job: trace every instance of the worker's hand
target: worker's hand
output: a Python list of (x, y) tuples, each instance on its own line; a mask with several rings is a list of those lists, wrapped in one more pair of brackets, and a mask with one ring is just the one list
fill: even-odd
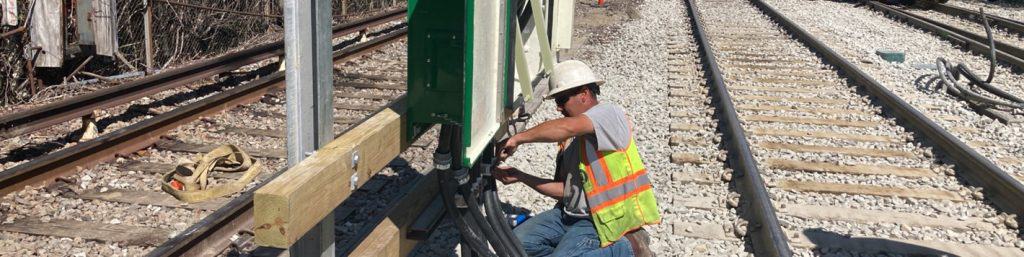
[(501, 165), (499, 166), (495, 166), (492, 172), (493, 176), (499, 181), (506, 185), (515, 183), (519, 182), (518, 176), (520, 171), (510, 166)]
[(498, 158), (499, 161), (503, 161), (510, 157), (518, 149), (519, 143), (515, 135), (501, 142), (502, 146)]

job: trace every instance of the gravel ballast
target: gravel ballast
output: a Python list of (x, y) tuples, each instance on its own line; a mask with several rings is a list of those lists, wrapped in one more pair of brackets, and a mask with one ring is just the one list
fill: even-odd
[[(755, 92), (744, 90), (731, 90), (745, 126), (769, 127), (782, 131), (817, 131), (838, 132), (851, 125), (828, 124), (808, 125), (773, 121), (769, 126), (763, 121), (749, 121), (756, 115), (766, 115), (763, 111), (744, 106), (761, 106), (780, 101), (789, 106), (819, 111), (824, 107), (852, 111), (825, 115), (811, 111), (779, 116), (852, 121), (870, 121), (859, 131), (877, 131), (863, 134), (881, 135), (900, 140), (896, 142), (847, 142), (839, 138), (806, 139), (802, 137), (751, 136), (751, 144), (776, 206), (800, 204), (911, 213), (933, 217), (990, 217), (1002, 215), (981, 199), (973, 196), (973, 188), (964, 185), (954, 177), (943, 173), (951, 167), (930, 151), (919, 142), (910, 139), (911, 135), (859, 93), (838, 73), (830, 67), (819, 65), (789, 65), (785, 68), (772, 68), (780, 74), (751, 76), (745, 74), (758, 69), (767, 69), (744, 62), (731, 63), (728, 59), (741, 59), (756, 53), (769, 60), (779, 56), (811, 56), (803, 62), (822, 63), (808, 48), (791, 38), (756, 8), (746, 1), (699, 1), (698, 5), (703, 13), (705, 22), (718, 56), (722, 60), (727, 85), (732, 89), (743, 86), (766, 86), (763, 79), (797, 78), (817, 82), (813, 86), (789, 85), (791, 90), (808, 89), (807, 94)], [(953, 231), (941, 228), (896, 225), (885, 222), (853, 222), (840, 219), (807, 219), (782, 212), (779, 217), (784, 229), (796, 233), (818, 231), (843, 236), (863, 236), (897, 240), (926, 240), (1006, 247), (1017, 247), (1021, 241), (1015, 237), (1016, 230), (1004, 227), (988, 230)], [(964, 201), (930, 200), (861, 194), (832, 194), (812, 193), (783, 186), (791, 181), (925, 190), (934, 189), (957, 193), (964, 197)], [(863, 25), (866, 31), (888, 30), (870, 24), (873, 20), (863, 17), (847, 20), (833, 18), (852, 11), (835, 7), (816, 9), (804, 7), (810, 5), (839, 4), (820, 2), (786, 1), (782, 12), (802, 24), (815, 24), (807, 29), (816, 35), (822, 30), (840, 30)], [(772, 160), (784, 160), (828, 163), (845, 165), (856, 164), (924, 168), (926, 176), (864, 175), (800, 171), (773, 166)], [(799, 151), (794, 148), (769, 147), (767, 143), (785, 143), (797, 146), (855, 147), (873, 150), (858, 154), (808, 151)], [(826, 248), (813, 249), (794, 247), (798, 256), (835, 255), (840, 256), (875, 256), (875, 253), (830, 249)], [(750, 95), (769, 95), (792, 99), (816, 94), (815, 105), (792, 100), (766, 100), (750, 99)], [(903, 156), (871, 156), (884, 150), (893, 150)], [(739, 39), (754, 33), (769, 43)], [(847, 35), (839, 42), (849, 42), (862, 36)], [(781, 65), (778, 61), (761, 61), (760, 66)], [(808, 72), (811, 76), (794, 75)], [(742, 21), (732, 17), (745, 17)], [(880, 57), (870, 60), (880, 62)]]
[[(822, 1), (809, 2), (782, 0), (770, 0), (770, 4), (808, 30), (846, 58), (853, 60), (857, 66), (938, 124), (1013, 175), (1021, 176), (1024, 171), (1024, 162), (1020, 162), (1024, 154), (1024, 124), (1005, 124), (977, 113), (964, 102), (936, 88), (934, 64), (937, 58), (942, 57), (954, 63), (962, 62), (981, 76), (987, 74), (989, 63), (986, 57), (957, 48), (936, 36), (884, 17), (881, 13), (843, 3)], [(1012, 94), (1024, 97), (1024, 74), (1012, 72), (1008, 66), (998, 65), (996, 69), (994, 84)], [(877, 49), (892, 49), (906, 52), (906, 61), (900, 64), (886, 62), (874, 54)]]
[[(743, 240), (713, 240), (683, 236), (693, 228), (687, 224), (723, 224), (730, 227), (738, 219), (734, 211), (725, 207), (706, 210), (684, 207), (683, 203), (686, 199), (707, 197), (724, 204), (730, 197), (730, 190), (725, 182), (709, 185), (692, 183), (678, 178), (704, 175), (717, 178), (724, 169), (717, 144), (714, 120), (710, 116), (713, 111), (707, 100), (707, 89), (697, 68), (699, 64), (685, 6), (679, 1), (648, 0), (627, 10), (629, 20), (602, 28), (588, 29), (585, 24), (590, 23), (585, 15), (612, 16), (626, 6), (611, 6), (606, 9), (592, 7), (590, 2), (577, 1), (576, 34), (574, 45), (571, 57), (563, 56), (562, 60), (575, 59), (589, 63), (597, 74), (607, 81), (598, 98), (603, 103), (612, 103), (622, 106), (635, 124), (634, 136), (653, 182), (663, 220), (661, 224), (647, 227), (651, 237), (651, 249), (661, 256), (747, 256)], [(507, 164), (539, 177), (553, 178), (557, 147), (553, 144), (528, 144), (520, 147)], [(556, 203), (555, 199), (543, 196), (523, 184), (499, 185), (499, 194), (512, 208), (505, 211), (526, 209), (535, 214), (548, 210)], [(457, 249), (458, 240), (435, 235), (420, 252), (420, 257), (440, 253), (452, 254), (438, 248)], [(530, 127), (551, 119), (561, 118), (552, 101), (545, 101), (531, 118)], [(698, 156), (707, 163), (697, 165), (670, 163), (672, 153), (686, 153)], [(687, 123), (700, 127), (699, 131), (669, 132), (669, 124), (678, 122)], [(674, 88), (682, 88), (699, 99), (668, 96)], [(697, 140), (674, 146), (669, 146), (669, 139), (674, 135)], [(672, 112), (685, 113), (687, 117), (669, 117)], [(448, 231), (438, 230), (445, 235), (457, 235)]]
[(1024, 21), (1024, 3), (1012, 3), (1012, 1), (999, 1), (993, 2), (981, 0), (951, 0), (946, 4), (965, 8), (973, 11), (983, 7), (987, 13), (1018, 21)]
[[(93, 167), (83, 168), (81, 172), (69, 175), (49, 187), (27, 189), (4, 196), (0, 202), (0, 223), (7, 224), (28, 218), (48, 222), (52, 220), (69, 220), (159, 228), (167, 232), (168, 239), (213, 212), (208, 210), (168, 207), (78, 199), (75, 194), (92, 190), (102, 192), (114, 190), (161, 192), (159, 181), (163, 173), (144, 172), (124, 168), (130, 162), (173, 164), (196, 161), (202, 154), (164, 151), (154, 148), (148, 148)], [(286, 140), (280, 135), (272, 137), (220, 132), (227, 127), (284, 131), (285, 120), (266, 115), (270, 113), (283, 113), (283, 91), (259, 101), (199, 119), (183, 125), (164, 136), (169, 140), (206, 145), (233, 144), (245, 150), (280, 150), (285, 148)], [(399, 188), (408, 186), (418, 174), (429, 166), (431, 151), (426, 150), (434, 140), (429, 135), (400, 156), (407, 162), (387, 167), (371, 179), (384, 184), (374, 192), (357, 191), (344, 205), (353, 211), (339, 218), (338, 231), (344, 232), (338, 241), (350, 240), (354, 230), (362, 229), (369, 218), (379, 214), (401, 195)], [(152, 250), (152, 246), (139, 246), (117, 242), (108, 242), (2, 232), (0, 236), (0, 256), (12, 255), (107, 256), (141, 256)], [(400, 41), (362, 57), (339, 65), (338, 73), (358, 73), (378, 76), (382, 71), (404, 70), (405, 44)], [(255, 157), (263, 166), (262, 174), (243, 190), (248, 190), (272, 174), (285, 169), (285, 159)], [(344, 83), (358, 79), (337, 78), (339, 96), (350, 92), (395, 97), (402, 94), (403, 90), (346, 88)], [(382, 108), (389, 102), (384, 100), (367, 100), (349, 97), (336, 97), (336, 103), (377, 106)], [(187, 98), (213, 93), (173, 95), (185, 88), (159, 93), (172, 95), (177, 106), (199, 100)], [(360, 118), (370, 115), (370, 111), (339, 110), (335, 114)], [(405, 76), (388, 73), (400, 81), (375, 83), (401, 83)], [(347, 126), (336, 124), (335, 133), (341, 133)], [(108, 133), (121, 127), (109, 127)], [(211, 179), (217, 183), (226, 182), (221, 179)], [(134, 118), (140, 120), (151, 116), (147, 115)], [(173, 106), (165, 106), (164, 111), (171, 110)]]

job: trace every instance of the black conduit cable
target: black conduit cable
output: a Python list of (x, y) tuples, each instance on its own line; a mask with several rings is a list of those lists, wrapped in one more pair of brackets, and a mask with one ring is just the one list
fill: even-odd
[(945, 59), (940, 57), (937, 62), (939, 77), (941, 82), (940, 86), (956, 96), (971, 102), (978, 102), (991, 105), (1006, 107), (1014, 109), (1024, 109), (1024, 102), (997, 99), (981, 94), (970, 88), (961, 86), (957, 81), (962, 74), (970, 80), (969, 86), (977, 86), (987, 91), (1005, 98), (1008, 97), (1017, 98), (993, 87), (989, 84), (979, 80), (975, 81), (976, 77), (966, 75), (971, 73), (968, 68), (961, 64), (954, 67), (950, 64)]
[(526, 257), (525, 252), (522, 248), (517, 246), (510, 235), (503, 230), (503, 224), (507, 225), (507, 220), (504, 213), (500, 208), (500, 206), (496, 204), (490, 196), (495, 194), (495, 187), (493, 187), (494, 180), (493, 177), (487, 176), (484, 179), (485, 184), (483, 189), (482, 198), (487, 217), (488, 222), (497, 235), (503, 246), (506, 249), (509, 256), (518, 257)]
[[(995, 41), (987, 17), (984, 12), (983, 8), (980, 8), (979, 13), (983, 22), (989, 42), (990, 51), (989, 56), (990, 64), (988, 77), (983, 81), (967, 67), (961, 63), (957, 64), (955, 67), (943, 58), (937, 58), (936, 62), (940, 81), (939, 87), (944, 89), (951, 94), (969, 102), (978, 103), (999, 107), (1010, 108), (1011, 110), (1024, 111), (1024, 100), (1000, 89), (995, 87), (990, 84), (994, 78), (997, 52), (995, 46)], [(985, 91), (1004, 99), (998, 99), (984, 95), (974, 89), (975, 86)], [(962, 75), (969, 81), (966, 87), (962, 86), (957, 82)]]
[(480, 179), (479, 166), (474, 167), (476, 168), (470, 170), (469, 179), (465, 184), (459, 186), (458, 191), (468, 207), (463, 210), (469, 214), (465, 214), (469, 220), (471, 227), (475, 227), (478, 232), (483, 235), (486, 240), (490, 243), (491, 247), (499, 257), (509, 257), (508, 250), (507, 250), (481, 210), (482, 206), (477, 198), (479, 198), (482, 180)]
[(522, 244), (518, 237), (513, 233), (512, 228), (508, 221), (503, 218), (505, 214), (501, 207), (501, 201), (497, 194), (496, 183), (492, 180), (489, 186), (490, 187), (485, 195), (485, 204), (489, 204), (488, 209), (493, 208), (497, 217), (502, 221), (498, 226), (500, 232), (510, 239), (509, 240), (519, 256), (528, 257)]
[[(519, 257), (518, 252), (512, 245), (512, 243), (509, 239), (507, 234), (503, 233), (499, 223), (504, 215), (497, 215), (489, 205), (486, 195), (490, 194), (490, 186), (495, 180), (494, 176), (490, 175), (490, 168), (493, 165), (488, 161), (492, 160), (492, 155), (487, 154), (490, 152), (484, 152), (482, 156), (477, 160), (480, 160), (479, 171), (478, 176), (474, 185), (480, 186), (472, 188), (479, 188), (479, 195), (474, 195), (480, 198), (474, 198), (474, 201), (481, 202), (479, 207), (483, 209), (483, 219), (485, 227), (495, 232), (495, 249), (500, 248), (505, 250), (505, 254), (511, 257)], [(488, 145), (488, 148), (493, 148)]]
[[(1014, 102), (1024, 102), (1024, 99), (1019, 98), (1011, 94), (993, 86), (988, 83), (982, 83), (978, 82), (976, 85), (985, 90), (996, 95), (1001, 97), (1006, 98)], [(969, 80), (975, 82), (980, 81), (980, 78), (970, 70), (961, 64), (957, 66), (961, 71), (962, 75)]]
[[(477, 255), (470, 256), (505, 257), (494, 254), (488, 242), (494, 242), (494, 239), (489, 239), (484, 232), (484, 227), (480, 225), (479, 221), (469, 214), (469, 209), (476, 205), (470, 205), (467, 199), (467, 195), (472, 196), (472, 194), (466, 194), (465, 189), (472, 186), (471, 173), (472, 170), (464, 168), (458, 158), (453, 158), (457, 162), (452, 162), (451, 179), (447, 180), (450, 184), (447, 188), (451, 189), (453, 202), (456, 208), (452, 210), (462, 221), (466, 228), (472, 235), (473, 242), (467, 243)], [(462, 128), (455, 125), (452, 139), (453, 151), (453, 157), (462, 157)], [(462, 200), (462, 203), (456, 203), (457, 200)]]
[[(462, 208), (458, 210), (460, 214), (465, 220), (470, 230), (477, 235), (483, 235), (483, 241), (485, 248), (475, 249), (476, 252), (497, 253), (497, 257), (508, 257), (490, 226), (484, 218), (480, 210), (481, 206), (476, 199), (477, 199), (480, 177), (479, 166), (467, 168), (461, 166), (461, 162), (453, 164), (453, 170), (463, 170), (466, 174), (457, 176), (458, 184), (454, 191), (461, 196), (466, 208)], [(460, 145), (461, 138), (457, 136), (452, 137), (452, 145)], [(461, 147), (454, 150), (457, 154), (453, 156), (462, 156)], [(452, 135), (459, 135), (462, 127), (456, 127), (457, 132)], [(496, 252), (490, 252), (492, 248)], [(491, 247), (487, 248), (488, 242)]]
[(482, 228), (482, 232), (491, 244), (497, 255), (502, 257), (509, 256), (507, 246), (503, 243), (494, 229), (490, 229), (491, 225), (483, 214), (480, 209), (481, 206), (474, 196), (469, 192), (464, 192), (463, 197), (466, 201), (469, 208), (467, 208), (474, 222), (476, 222), (478, 227)]
[(984, 83), (991, 83), (994, 78), (996, 62), (996, 49), (994, 37), (992, 33), (991, 28), (989, 24), (988, 19), (984, 12), (984, 8), (979, 8), (979, 13), (981, 17), (987, 36), (989, 40), (990, 54), (990, 67), (988, 76)]
[(512, 244), (510, 240), (506, 234), (499, 228), (500, 224), (503, 219), (503, 215), (499, 216), (499, 213), (495, 210), (492, 202), (489, 197), (486, 196), (492, 192), (486, 189), (483, 192), (483, 200), (484, 208), (486, 215), (487, 221), (490, 225), (490, 227), (494, 229), (497, 236), (501, 243), (506, 249), (508, 252), (509, 256), (519, 256), (517, 250), (513, 248)]
[(463, 238), (463, 242), (470, 248), (484, 256), (491, 257), (498, 257), (490, 252), (486, 242), (475, 232), (470, 228), (470, 224), (460, 212), (454, 201), (455, 195), (454, 189), (457, 185), (454, 177), (448, 172), (443, 172), (439, 174), (441, 181), (441, 188), (442, 198), (446, 208), (448, 216), (452, 219)]
[(495, 178), (493, 171), (495, 166), (497, 148), (494, 142), (487, 144), (486, 148), (490, 151), (484, 151), (480, 158), (480, 164), (482, 192), (481, 196), (483, 203), (484, 210), (487, 215), (487, 221), (498, 233), (498, 237), (506, 248), (510, 256), (517, 257), (529, 257), (519, 241), (512, 232), (512, 226), (509, 224), (508, 219), (501, 207), (501, 201), (498, 200), (498, 182)]
[(453, 173), (462, 168), (460, 162), (452, 161), (452, 156), (459, 156), (459, 137), (455, 136), (459, 134), (460, 129), (452, 125), (442, 125), (439, 146), (435, 154), (435, 162), (447, 155), (447, 160), (440, 160), (445, 167), (440, 167), (437, 169), (439, 180), (439, 187), (443, 202), (445, 206), (447, 216), (455, 223), (456, 227), (462, 236), (463, 242), (467, 247), (472, 249), (476, 252), (485, 257), (498, 257), (489, 250), (488, 245), (479, 235), (479, 228), (472, 227), (466, 219), (466, 216), (462, 214), (455, 202), (455, 196), (458, 185), (457, 179)]

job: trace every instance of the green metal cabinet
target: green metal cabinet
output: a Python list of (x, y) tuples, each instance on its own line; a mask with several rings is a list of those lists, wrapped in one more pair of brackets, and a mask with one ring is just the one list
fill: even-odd
[(513, 67), (511, 63), (512, 50), (511, 25), (511, 2), (507, 0), (484, 1), (462, 0), (410, 0), (408, 10), (409, 33), (408, 38), (408, 131), (416, 135), (433, 124), (454, 124), (462, 127), (463, 156), (457, 157), (466, 166), (471, 165), (504, 124), (505, 107), (510, 104)]

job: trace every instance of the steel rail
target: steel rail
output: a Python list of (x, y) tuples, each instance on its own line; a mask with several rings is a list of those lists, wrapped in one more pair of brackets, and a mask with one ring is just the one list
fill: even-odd
[[(283, 40), (260, 45), (217, 57), (206, 59), (194, 64), (169, 70), (125, 83), (27, 110), (5, 115), (0, 118), (0, 138), (9, 138), (46, 128), (67, 121), (90, 114), (95, 110), (123, 104), (165, 90), (177, 87), (261, 61), (268, 58), (284, 55)], [(333, 36), (337, 37), (363, 30), (369, 27), (382, 24), (404, 18), (407, 11), (400, 9), (386, 12), (379, 15), (342, 24), (333, 28)]]
[[(253, 220), (253, 193), (267, 181), (272, 181), (280, 172), (273, 177), (243, 193), (209, 215), (150, 252), (147, 256), (210, 256), (215, 255), (230, 244), (230, 237), (240, 231), (251, 229)], [(407, 35), (407, 27), (359, 44), (348, 47), (336, 52), (333, 56), (335, 62), (342, 62), (395, 42)], [(284, 72), (280, 71), (270, 75), (278, 78), (272, 82), (268, 81), (264, 88), (284, 87)], [(374, 115), (370, 114), (355, 124), (361, 124)], [(392, 101), (392, 103), (400, 102), (404, 95)], [(354, 125), (349, 127), (345, 132), (359, 125)]]
[[(19, 190), (25, 186), (44, 183), (57, 177), (72, 173), (82, 168), (110, 159), (119, 154), (129, 154), (153, 144), (160, 136), (185, 123), (242, 104), (257, 100), (271, 89), (282, 87), (285, 75), (279, 71), (249, 83), (241, 85), (171, 111), (73, 146), (44, 155), (27, 162), (0, 172), (0, 196)], [(380, 47), (406, 34), (406, 28), (396, 31), (369, 41), (348, 47), (336, 52), (333, 57), (336, 62), (353, 58), (361, 54)]]
[[(945, 29), (961, 35), (983, 44), (988, 41), (988, 37), (983, 34), (974, 33), (961, 28), (957, 27), (917, 14), (915, 14), (905, 10), (900, 10), (893, 8), (891, 8), (906, 15), (912, 17), (928, 22)], [(999, 40), (995, 40), (996, 48), (1001, 51), (1014, 56), (1019, 59), (1024, 59), (1024, 50), (1019, 47), (1003, 42)], [(990, 21), (994, 21), (994, 19), (990, 19)], [(986, 15), (987, 18), (990, 15)]]
[(861, 86), (897, 117), (904, 121), (903, 125), (910, 131), (915, 131), (920, 133), (929, 141), (933, 143), (953, 158), (960, 171), (959, 174), (973, 184), (982, 186), (984, 191), (990, 200), (1005, 211), (1015, 214), (1019, 216), (1024, 215), (1024, 186), (1018, 181), (996, 165), (941, 127), (859, 68), (795, 23), (761, 0), (749, 0), (763, 12), (772, 18), (798, 39), (819, 54), (829, 63), (835, 66), (849, 78)]
[[(968, 18), (976, 22), (981, 23), (980, 14), (977, 12), (964, 8), (943, 3), (939, 3), (935, 5), (934, 10), (950, 15)], [(1001, 27), (1013, 33), (1024, 34), (1024, 22), (1014, 20), (986, 13), (986, 16), (991, 24), (998, 27)]]
[[(878, 2), (870, 0), (866, 0), (863, 2), (871, 8), (885, 13), (889, 17), (895, 20), (901, 20), (909, 22), (917, 27), (933, 33), (947, 39), (957, 45), (965, 46), (975, 53), (987, 56), (990, 54), (990, 48), (987, 42), (988, 40), (986, 36), (977, 34), (945, 24), (936, 21), (925, 17), (894, 8)], [(1019, 69), (1024, 70), (1024, 49), (996, 40), (996, 55), (998, 60), (1011, 64)]]
[(711, 91), (720, 119), (719, 129), (723, 131), (723, 139), (730, 155), (729, 165), (733, 170), (733, 176), (736, 180), (745, 206), (746, 216), (748, 223), (747, 232), (753, 245), (755, 256), (793, 256), (789, 242), (782, 229), (775, 210), (754, 156), (730, 94), (725, 84), (723, 76), (715, 58), (713, 49), (706, 35), (699, 11), (692, 0), (684, 0), (690, 13), (694, 36), (699, 44), (705, 64), (711, 77)]

